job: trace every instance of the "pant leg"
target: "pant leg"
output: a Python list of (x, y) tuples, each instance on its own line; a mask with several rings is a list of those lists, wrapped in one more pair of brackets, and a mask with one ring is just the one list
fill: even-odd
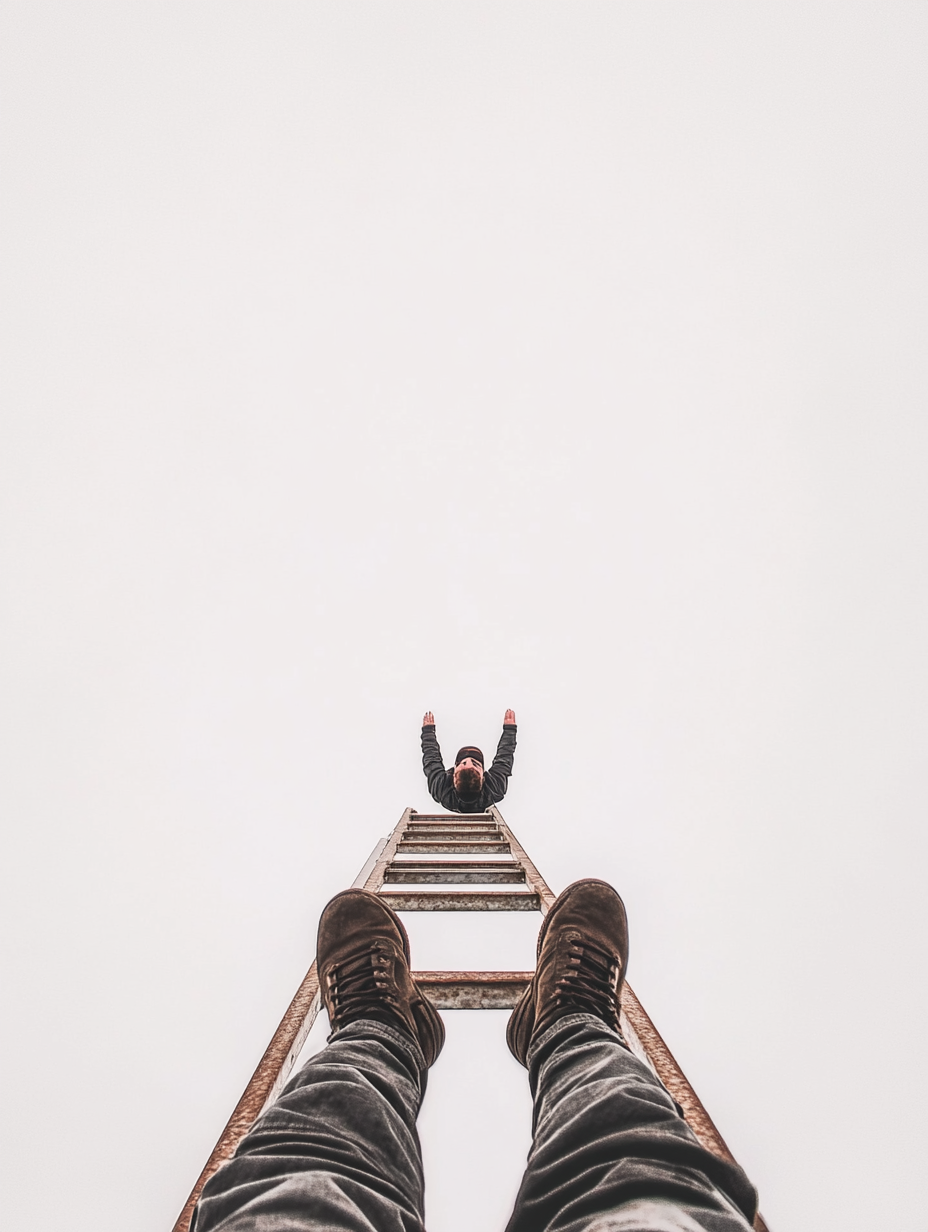
[(310, 1228), (333, 1232), (423, 1232), (423, 1173), (416, 1121), (428, 1073), (421, 1051), (410, 1035), (378, 1021), (359, 1018), (333, 1035), (327, 1047), (308, 1061), (242, 1140), (233, 1158), (207, 1182), (195, 1212), (194, 1232), (309, 1232)]
[(594, 1015), (576, 1013), (558, 1020), (534, 1042), (528, 1056), (529, 1077), (534, 1100), (533, 1147), (507, 1232), (748, 1232), (756, 1208), (756, 1194), (742, 1170), (705, 1150), (680, 1115), (674, 1101), (653, 1073), (626, 1048), (620, 1036)]

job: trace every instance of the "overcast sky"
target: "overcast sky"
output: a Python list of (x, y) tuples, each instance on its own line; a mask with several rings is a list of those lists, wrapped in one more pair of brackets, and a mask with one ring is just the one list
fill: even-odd
[[(10, 1226), (41, 1232), (166, 1232), (312, 958), (317, 916), (408, 806), (428, 806), (417, 746), (422, 712), (432, 708), (446, 755), (466, 741), (493, 750), (506, 706), (517, 710), (519, 747), (504, 815), (556, 891), (582, 875), (607, 876), (626, 898), (631, 924), (630, 980), (759, 1192), (773, 1232), (861, 1232), (923, 1225), (926, 1142), (925, 857), (926, 739), (928, 8), (923, 4), (223, 3), (1, 5), (0, 124), (3, 433), (0, 460), (4, 1029), (3, 1200)], [(502, 1227), (528, 1141), (527, 1083), (503, 1045), (504, 1014), (456, 1015), (424, 1109), (430, 1232)], [(475, 925), (415, 919), (414, 966), (450, 965), (490, 944)], [(522, 916), (510, 965), (531, 945), (535, 921)]]

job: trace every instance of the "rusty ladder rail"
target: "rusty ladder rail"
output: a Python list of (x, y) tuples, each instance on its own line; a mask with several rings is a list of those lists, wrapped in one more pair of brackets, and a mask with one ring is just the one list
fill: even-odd
[[(545, 916), (556, 898), (495, 806), (481, 814), (422, 814), (408, 807), (389, 837), (379, 842), (353, 885), (380, 895), (392, 909), (403, 911), (539, 911)], [(261, 1112), (277, 1098), (288, 1080), (321, 1007), (317, 967), (314, 959), (177, 1219), (172, 1232), (188, 1232), (194, 1208), (206, 1181), (228, 1160)], [(683, 1110), (684, 1116), (700, 1143), (718, 1157), (734, 1162), (734, 1157), (628, 982), (623, 987), (620, 1023), (631, 1052), (650, 1067)], [(414, 971), (413, 975), (436, 1009), (513, 1009), (532, 976), (533, 971)], [(475, 891), (424, 887), (477, 884), (525, 888)], [(767, 1232), (767, 1226), (759, 1212), (754, 1222), (755, 1232)], [(452, 858), (429, 861), (410, 858), (428, 854)], [(463, 860), (462, 855), (493, 856), (488, 860)]]

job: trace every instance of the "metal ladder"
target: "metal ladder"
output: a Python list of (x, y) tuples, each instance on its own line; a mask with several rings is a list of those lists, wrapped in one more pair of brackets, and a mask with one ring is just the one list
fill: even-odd
[[(380, 895), (394, 911), (539, 911), (545, 916), (556, 898), (495, 806), (486, 812), (481, 814), (421, 813), (407, 807), (392, 833), (378, 844), (353, 884)], [(314, 960), (218, 1141), (174, 1226), (174, 1232), (188, 1232), (194, 1206), (206, 1181), (232, 1154), (261, 1112), (277, 1098), (289, 1078), (321, 1007), (317, 966)], [(734, 1157), (627, 981), (623, 987), (620, 1023), (631, 1052), (651, 1068), (683, 1110), (685, 1119), (702, 1145), (721, 1158), (734, 1162)], [(533, 971), (448, 971), (413, 971), (414, 977), (436, 1009), (512, 1009), (531, 979)], [(444, 886), (505, 885), (505, 890), (448, 889)], [(760, 1213), (753, 1224), (758, 1232), (768, 1232)], [(461, 859), (465, 855), (485, 857), (479, 860)]]

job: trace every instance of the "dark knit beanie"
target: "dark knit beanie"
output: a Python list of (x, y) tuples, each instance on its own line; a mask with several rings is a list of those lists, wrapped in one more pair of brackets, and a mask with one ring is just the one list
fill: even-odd
[(464, 746), (458, 752), (455, 759), (455, 767), (463, 760), (468, 757), (480, 763), (482, 768), (484, 765), (484, 757), (482, 752), (477, 746)]

